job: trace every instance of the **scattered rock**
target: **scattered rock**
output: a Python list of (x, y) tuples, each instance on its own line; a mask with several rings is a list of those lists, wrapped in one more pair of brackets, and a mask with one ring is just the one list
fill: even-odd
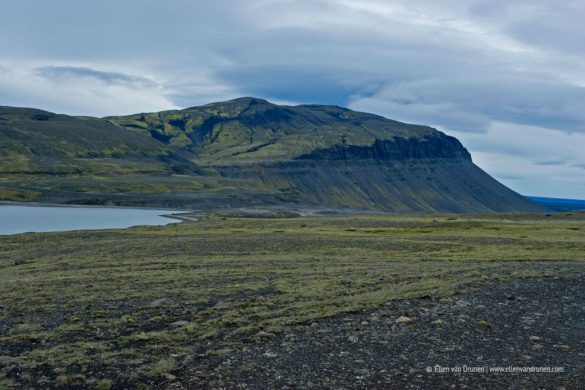
[(170, 381), (174, 381), (176, 378), (176, 376), (169, 373), (162, 373), (161, 376), (162, 378), (167, 380)]
[(522, 323), (525, 324), (530, 325), (535, 323), (536, 322), (533, 318), (527, 317), (522, 317)]
[(185, 320), (179, 320), (181, 321), (177, 321), (170, 324), (170, 326), (175, 327), (181, 327), (186, 326), (190, 324), (190, 322)]
[(40, 329), (40, 326), (36, 324), (32, 323), (22, 323), (15, 326), (15, 331), (19, 333), (30, 333)]
[(8, 356), (0, 356), (0, 366), (9, 366), (17, 363), (18, 361), (18, 359), (14, 357)]
[(214, 355), (217, 356), (222, 356), (230, 354), (233, 352), (233, 349), (229, 348), (222, 348), (213, 351), (209, 351), (208, 354), (210, 356)]
[(14, 266), (22, 265), (27, 263), (28, 262), (23, 259), (17, 258), (19, 259), (15, 259), (13, 265), (14, 263)]
[(272, 338), (276, 337), (276, 335), (272, 333), (264, 331), (259, 331), (256, 335), (257, 337), (264, 338)]
[(483, 329), (489, 329), (493, 328), (492, 324), (490, 322), (486, 321), (479, 321), (478, 324), (479, 327)]
[(150, 304), (151, 307), (166, 306), (173, 304), (173, 300), (169, 298), (161, 298), (153, 301)]
[(540, 342), (541, 340), (541, 338), (537, 336), (529, 336), (529, 340), (533, 342)]
[(402, 324), (411, 323), (412, 321), (412, 319), (408, 317), (404, 316), (400, 316), (395, 322), (398, 324)]
[(230, 303), (229, 302), (219, 301), (213, 307), (213, 308), (220, 309), (224, 309), (229, 307), (230, 305)]
[(52, 382), (52, 381), (49, 377), (45, 376), (42, 376), (38, 381), (37, 379), (37, 384), (39, 387), (48, 388), (49, 388), (49, 386)]

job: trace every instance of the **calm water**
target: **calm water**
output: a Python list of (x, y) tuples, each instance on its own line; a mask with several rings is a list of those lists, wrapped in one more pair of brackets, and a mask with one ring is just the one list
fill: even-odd
[(0, 205), (0, 235), (28, 232), (39, 232), (62, 231), (84, 229), (98, 229), (125, 228), (138, 225), (164, 225), (178, 221), (161, 216), (172, 214), (172, 210), (164, 210), (90, 207), (53, 207), (31, 206)]

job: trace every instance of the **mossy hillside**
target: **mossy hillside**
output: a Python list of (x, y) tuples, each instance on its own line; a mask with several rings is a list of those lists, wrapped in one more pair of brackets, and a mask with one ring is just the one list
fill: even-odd
[(194, 173), (200, 170), (197, 166), (180, 155), (172, 151), (149, 137), (145, 137), (98, 118), (84, 117), (74, 117), (33, 109), (6, 107), (0, 107), (0, 173), (7, 174), (128, 174), (149, 172), (170, 173), (183, 170)]
[(225, 207), (226, 202), (239, 203), (240, 207), (262, 202), (266, 198), (272, 198), (272, 194), (278, 192), (277, 188), (247, 180), (234, 180), (211, 175), (196, 176), (171, 174), (167, 175), (145, 174), (121, 175), (72, 175), (7, 175), (0, 177), (0, 200), (17, 201), (109, 205), (146, 206), (180, 208), (188, 207), (205, 208)]
[(32, 202), (38, 200), (40, 196), (40, 193), (19, 188), (6, 188), (0, 187), (0, 200), (11, 201), (15, 201)]
[(258, 219), (213, 216), (201, 221), (164, 227), (137, 227), (132, 229), (19, 235), (0, 237), (0, 352), (10, 363), (2, 367), (2, 378), (17, 367), (22, 373), (17, 379), (8, 375), (5, 387), (36, 384), (43, 376), (52, 384), (66, 383), (89, 387), (110, 381), (119, 388), (154, 383), (161, 374), (197, 364), (193, 357), (220, 354), (263, 337), (275, 337), (296, 324), (311, 322), (337, 314), (373, 308), (393, 300), (423, 297), (439, 298), (454, 293), (460, 286), (495, 279), (535, 276), (562, 276), (563, 263), (585, 261), (584, 214), (544, 216), (511, 214), (482, 216), (353, 216), (318, 218)]
[(395, 137), (405, 139), (412, 138), (421, 140), (426, 136), (440, 133), (430, 127), (407, 124), (387, 119), (376, 115), (352, 111), (341, 107), (316, 105), (282, 106), (273, 104), (263, 99), (251, 98), (241, 98), (232, 100), (179, 110), (140, 114), (122, 117), (108, 117), (110, 121), (135, 131), (150, 135), (162, 141), (196, 153), (198, 163), (210, 165), (223, 165), (259, 163), (270, 163), (290, 160), (318, 149), (328, 148), (342, 144), (362, 146), (371, 146), (376, 139), (393, 141)]

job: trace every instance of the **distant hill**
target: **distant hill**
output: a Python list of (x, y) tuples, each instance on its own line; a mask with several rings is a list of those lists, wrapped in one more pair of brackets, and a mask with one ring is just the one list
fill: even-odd
[(59, 175), (78, 174), (82, 175), (97, 174), (126, 174), (152, 172), (184, 172), (195, 173), (200, 171), (196, 164), (164, 145), (149, 137), (148, 138), (102, 119), (89, 117), (75, 117), (57, 114), (35, 109), (6, 107), (0, 106), (0, 174), (42, 174)]
[[(72, 117), (28, 109), (0, 108), (0, 172), (10, 173), (11, 177), (0, 183), (0, 191), (26, 190), (38, 194), (37, 199), (70, 202), (181, 205), (193, 207), (231, 207), (262, 205), (287, 205), (377, 210), (401, 212), (472, 212), (541, 210), (537, 204), (503, 186), (473, 164), (469, 153), (458, 140), (427, 126), (407, 124), (335, 106), (314, 105), (280, 106), (258, 98), (242, 98), (187, 109), (102, 118)], [(34, 174), (41, 185), (30, 182)]]
[(585, 211), (585, 200), (570, 199), (554, 198), (541, 197), (529, 196), (528, 198), (539, 204), (545, 208), (551, 211), (561, 212), (568, 211)]

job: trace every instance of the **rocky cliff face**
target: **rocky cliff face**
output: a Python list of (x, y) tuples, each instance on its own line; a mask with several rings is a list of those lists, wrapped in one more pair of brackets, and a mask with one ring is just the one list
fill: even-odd
[(395, 137), (391, 140), (382, 140), (376, 139), (371, 146), (363, 146), (347, 145), (345, 142), (340, 145), (335, 145), (329, 148), (323, 149), (317, 149), (309, 153), (296, 157), (296, 160), (335, 160), (339, 161), (356, 160), (391, 161), (400, 161), (416, 159), (461, 158), (471, 160), (471, 156), (456, 138), (447, 136), (438, 132), (431, 135), (426, 135), (421, 138), (410, 137), (412, 138)]

